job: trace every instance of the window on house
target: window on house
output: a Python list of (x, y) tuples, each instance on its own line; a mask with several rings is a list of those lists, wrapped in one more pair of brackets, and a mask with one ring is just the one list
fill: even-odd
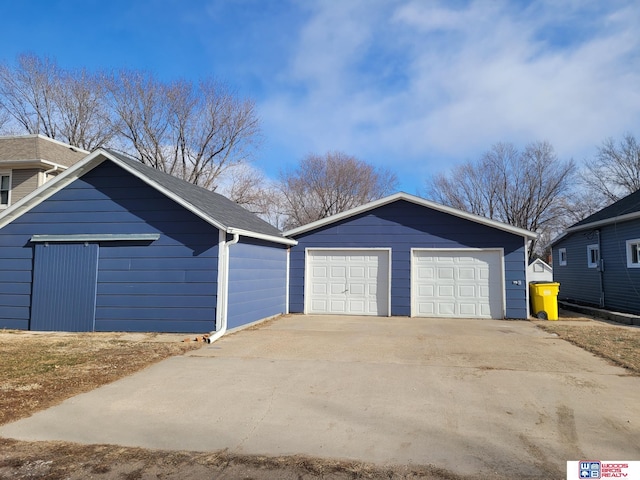
[(559, 265), (562, 266), (566, 266), (567, 264), (567, 259), (566, 248), (562, 248), (558, 250), (559, 258)]
[(635, 239), (626, 241), (627, 263), (627, 268), (640, 268), (640, 239)]
[(597, 268), (599, 263), (600, 257), (599, 246), (596, 244), (592, 245), (587, 245), (587, 252), (588, 268)]
[(10, 201), (11, 177), (10, 173), (0, 173), (0, 208), (5, 208), (9, 205)]

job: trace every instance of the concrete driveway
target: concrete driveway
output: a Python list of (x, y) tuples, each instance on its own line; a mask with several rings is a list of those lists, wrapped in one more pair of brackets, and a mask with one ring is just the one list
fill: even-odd
[(565, 461), (587, 459), (640, 460), (640, 379), (523, 321), (305, 316), (287, 316), (255, 329), (241, 331), (185, 356), (171, 358), (127, 378), (70, 399), (60, 405), (0, 429), (0, 436), (29, 440), (64, 440), (83, 443), (104, 443), (164, 449), (208, 451), (223, 449), (238, 453), (275, 455), (296, 454), (345, 458), (384, 464), (433, 464), (463, 475), (501, 474), (506, 478), (564, 476)]

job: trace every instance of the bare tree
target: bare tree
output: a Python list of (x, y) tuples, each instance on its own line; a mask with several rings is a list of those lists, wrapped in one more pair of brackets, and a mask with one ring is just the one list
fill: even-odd
[(119, 132), (141, 162), (214, 191), (217, 187), (216, 181), (225, 170), (249, 159), (259, 139), (259, 124), (253, 101), (240, 99), (222, 84), (212, 81), (204, 81), (197, 84), (182, 80), (167, 84), (159, 81), (151, 74), (134, 71), (123, 71), (111, 76), (107, 84), (115, 110), (120, 120)]
[(63, 72), (58, 80), (58, 84), (54, 100), (57, 106), (58, 112), (57, 124), (60, 137), (67, 143), (78, 146), (88, 151), (107, 145), (116, 133), (116, 120), (107, 101), (105, 88), (101, 75), (92, 74), (84, 70), (69, 72)]
[[(18, 129), (30, 134), (42, 134), (51, 138), (60, 140), (87, 150), (91, 150), (103, 145), (113, 137), (113, 122), (110, 116), (110, 110), (105, 100), (105, 93), (98, 76), (90, 74), (84, 70), (67, 71), (60, 68), (56, 62), (46, 57), (42, 58), (29, 54), (18, 55), (15, 67), (4, 64), (0, 66), (0, 109), (12, 118)], [(6, 122), (6, 126), (11, 126), (11, 122)]]
[(631, 193), (640, 190), (640, 146), (633, 134), (627, 133), (617, 145), (612, 138), (605, 140), (598, 150), (594, 158), (585, 161), (585, 169), (580, 176), (587, 189), (601, 197), (602, 207), (610, 204)]
[(55, 121), (56, 115), (56, 109), (54, 98), (57, 86), (56, 81), (59, 75), (59, 70), (56, 63), (46, 57), (42, 59), (32, 54), (24, 54), (17, 57), (17, 64), (15, 68), (5, 65), (0, 65), (0, 105), (14, 120), (30, 134), (41, 133), (51, 138), (56, 138), (57, 130)]
[(288, 217), (285, 223), (285, 228), (291, 228), (318, 220), (380, 198), (392, 192), (397, 186), (397, 176), (387, 170), (378, 169), (367, 163), (352, 156), (339, 152), (332, 152), (324, 155), (309, 155), (303, 159), (295, 169), (286, 171), (281, 174), (281, 190), (284, 196), (285, 212)]
[[(498, 143), (485, 153), (477, 163), (470, 162), (455, 168), (449, 175), (441, 174), (434, 177), (427, 183), (427, 194), (438, 202), (504, 222), (514, 226), (541, 233), (557, 229), (562, 220), (567, 199), (571, 190), (571, 180), (575, 171), (574, 161), (559, 161), (552, 146), (546, 142), (536, 142), (528, 145), (521, 153), (513, 145), (506, 143)], [(533, 255), (537, 245), (532, 241), (529, 253)]]

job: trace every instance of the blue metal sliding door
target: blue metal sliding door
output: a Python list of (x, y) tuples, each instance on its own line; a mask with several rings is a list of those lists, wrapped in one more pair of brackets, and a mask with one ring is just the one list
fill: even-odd
[(36, 244), (35, 251), (31, 319), (30, 330), (59, 331), (93, 331), (95, 322), (96, 295), (97, 285), (98, 244), (85, 244), (81, 243), (59, 244), (55, 243), (49, 244)]

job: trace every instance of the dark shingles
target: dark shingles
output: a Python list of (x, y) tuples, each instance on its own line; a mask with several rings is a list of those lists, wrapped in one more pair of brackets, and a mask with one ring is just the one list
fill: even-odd
[(640, 212), (640, 190), (625, 197), (571, 226), (570, 228), (577, 227), (588, 224), (617, 217), (623, 215), (636, 212)]
[(171, 192), (226, 227), (236, 228), (270, 236), (283, 237), (278, 229), (224, 196), (195, 185), (151, 167), (145, 165), (136, 160), (109, 149), (103, 149), (108, 153)]

